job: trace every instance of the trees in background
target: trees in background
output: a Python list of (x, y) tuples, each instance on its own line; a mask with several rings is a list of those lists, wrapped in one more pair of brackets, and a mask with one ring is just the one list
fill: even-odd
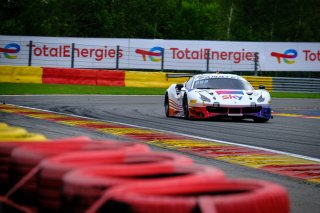
[(116, 38), (146, 38), (200, 40), (226, 40), (249, 41), (320, 41), (320, 0), (291, 0), (287, 1), (275, 0), (67, 0), (1, 0), (0, 11), (0, 35), (24, 35), (57, 36), (93, 37)]

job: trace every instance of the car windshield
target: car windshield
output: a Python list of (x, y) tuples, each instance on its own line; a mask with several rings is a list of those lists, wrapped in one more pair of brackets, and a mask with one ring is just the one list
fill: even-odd
[(253, 89), (249, 82), (240, 79), (226, 78), (210, 78), (206, 79), (203, 79), (195, 81), (193, 88), (196, 89), (227, 89), (246, 90), (253, 90)]

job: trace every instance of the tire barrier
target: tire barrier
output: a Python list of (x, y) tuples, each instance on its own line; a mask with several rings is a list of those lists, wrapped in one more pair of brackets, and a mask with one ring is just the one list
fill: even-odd
[(39, 165), (40, 161), (46, 158), (63, 154), (69, 152), (80, 151), (105, 150), (116, 151), (116, 150), (141, 152), (145, 151), (149, 151), (149, 149), (146, 145), (122, 142), (123, 143), (112, 141), (81, 141), (65, 140), (65, 141), (37, 144), (32, 144), (14, 149), (11, 155), (9, 173), (10, 182), (9, 186), (13, 188), (5, 195), (20, 204), (23, 204), (32, 207), (34, 207), (36, 203), (36, 195), (37, 185), (35, 176), (39, 170)]
[[(22, 146), (26, 146), (31, 145), (35, 143), (43, 142), (42, 140), (28, 141), (30, 140), (24, 141), (22, 141), (18, 142), (14, 140), (15, 141), (1, 141), (0, 144), (0, 193), (1, 195), (8, 191), (10, 187), (9, 184), (9, 171), (11, 154), (14, 149)], [(81, 137), (68, 138), (66, 139), (50, 141), (50, 140), (45, 142), (53, 142), (74, 141), (91, 141), (91, 139), (85, 136), (81, 136)]]
[[(217, 212), (221, 213), (238, 212), (275, 212), (289, 212), (289, 203), (287, 191), (283, 187), (269, 182), (256, 180), (226, 179), (223, 172), (218, 169), (193, 164), (190, 158), (171, 153), (153, 152), (146, 145), (112, 140), (104, 141), (95, 141), (83, 136), (79, 137), (48, 141), (21, 141), (11, 140), (0, 142), (0, 187), (1, 191), (0, 200), (0, 212), (23, 212), (27, 213), (44, 212), (95, 212), (136, 212), (140, 213), (163, 212), (173, 212), (177, 213), (192, 212)], [(17, 132), (22, 130), (0, 123), (0, 128), (13, 130)], [(147, 137), (163, 139), (161, 135), (151, 134)], [(138, 135), (132, 135), (139, 139), (143, 139)]]
[(9, 126), (5, 123), (0, 123), (0, 129), (4, 129), (8, 127)]
[(25, 129), (17, 127), (9, 127), (1, 129), (0, 130), (0, 138), (6, 138), (4, 139), (9, 138), (21, 137), (26, 134), (27, 134), (27, 131)]
[(3, 141), (16, 141), (35, 140), (46, 140), (45, 136), (44, 136), (40, 134), (32, 133), (26, 132), (28, 131), (24, 129), (19, 127), (15, 127), (9, 126), (5, 123), (0, 123), (0, 143)]
[[(46, 139), (45, 136), (39, 134), (31, 133), (27, 132), (26, 130), (22, 128), (9, 126), (5, 123), (0, 123), (0, 193), (1, 195), (5, 193), (8, 189), (9, 185), (9, 173), (10, 155), (12, 150), (17, 146), (29, 144), (30, 143), (26, 143), (23, 141), (30, 140), (31, 140), (35, 142), (43, 141)], [(18, 142), (18, 141), (22, 141), (23, 142)]]
[[(83, 212), (83, 209), (87, 209), (92, 205), (97, 206), (101, 202), (99, 199), (105, 191), (113, 187), (130, 183), (146, 183), (147, 181), (171, 179), (171, 180), (182, 181), (185, 179), (201, 176), (209, 176), (222, 183), (225, 179), (224, 174), (221, 170), (197, 165), (189, 165), (166, 161), (168, 162), (154, 162), (138, 164), (128, 164), (113, 166), (115, 165), (107, 166), (98, 166), (80, 169), (69, 172), (64, 177), (63, 202), (64, 212)], [(94, 204), (97, 199), (98, 201)]]
[(9, 137), (3, 137), (1, 138), (0, 136), (0, 143), (4, 141), (17, 141), (15, 142), (22, 141), (42, 141), (46, 140), (46, 138), (45, 136), (41, 134), (31, 133), (25, 133), (27, 134), (19, 135), (12, 135)]
[(218, 182), (210, 176), (185, 179), (179, 181), (165, 180), (153, 181), (142, 183), (127, 184), (110, 190), (105, 193), (101, 199), (103, 201), (89, 209), (86, 213), (101, 212), (118, 212), (127, 213), (131, 212), (142, 213), (151, 213), (156, 211), (158, 213), (186, 213), (195, 212), (210, 213), (214, 212), (219, 213), (245, 213), (249, 212), (256, 213), (289, 213), (289, 200), (286, 190), (279, 185), (264, 181), (252, 180), (230, 180), (223, 182)]
[(74, 169), (91, 166), (100, 165), (128, 165), (158, 163), (168, 162), (178, 164), (192, 164), (192, 160), (186, 157), (174, 154), (160, 153), (155, 152), (149, 153), (126, 151), (118, 150), (120, 151), (92, 151), (73, 153), (62, 155), (52, 158), (48, 158), (40, 163), (40, 170), (37, 181), (38, 183), (38, 209), (42, 212), (62, 212), (60, 198), (62, 195), (59, 190), (63, 187), (62, 178), (64, 174)]

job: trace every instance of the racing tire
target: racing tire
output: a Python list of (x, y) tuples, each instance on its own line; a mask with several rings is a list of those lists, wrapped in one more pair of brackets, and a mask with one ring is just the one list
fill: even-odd
[(183, 99), (183, 110), (185, 119), (189, 120), (190, 118), (189, 114), (188, 99), (186, 94)]
[(165, 113), (166, 117), (170, 117), (169, 112), (169, 107), (170, 109), (169, 105), (169, 101), (168, 94), (167, 92), (165, 95), (164, 103)]
[(151, 212), (164, 213), (213, 212), (234, 213), (232, 212), (243, 213), (251, 212), (254, 213), (270, 212), (277, 213), (290, 213), (290, 205), (287, 191), (281, 186), (270, 182), (250, 179), (244, 180), (238, 179), (223, 181), (208, 176), (204, 178), (192, 176), (194, 177), (186, 179), (181, 177), (180, 181), (175, 180), (174, 182), (169, 179), (140, 183), (126, 184), (109, 190), (102, 196), (106, 201), (95, 208), (89, 209), (87, 213), (100, 212), (120, 212), (127, 213), (131, 212), (144, 213), (153, 213)]
[[(143, 144), (135, 143), (117, 143), (108, 148), (97, 150), (78, 151), (66, 153), (42, 160), (40, 164), (39, 163), (40, 170), (37, 175), (37, 197), (38, 195), (37, 203), (39, 212), (62, 212), (62, 204), (60, 199), (61, 195), (60, 190), (63, 186), (62, 178), (67, 172), (84, 167), (88, 167), (96, 165), (124, 163), (130, 153), (135, 153), (135, 154), (139, 160), (143, 155), (148, 155), (150, 151), (148, 147)], [(191, 161), (187, 158), (179, 156), (174, 159), (189, 162)], [(165, 159), (171, 157), (173, 159), (173, 154), (168, 157), (164, 155), (161, 159)]]
[(205, 167), (200, 167), (192, 164), (192, 160), (186, 157), (170, 153), (158, 152), (150, 152), (148, 153), (130, 153), (122, 160), (116, 160), (112, 163), (108, 164), (103, 164), (75, 169), (67, 173), (63, 177), (62, 210), (62, 212), (83, 212), (83, 209), (87, 209), (95, 203), (101, 196), (104, 192), (112, 187), (135, 182), (143, 182), (171, 177), (184, 176), (181, 174), (192, 175), (197, 171), (202, 174), (202, 173), (207, 172), (223, 179), (224, 175), (222, 171), (217, 169), (209, 169)]
[[(50, 158), (72, 152), (87, 152), (99, 150), (100, 151), (105, 151), (109, 150), (111, 151), (126, 152), (131, 151), (142, 152), (140, 151), (146, 152), (151, 150), (146, 145), (133, 143), (120, 143), (112, 140), (98, 141), (94, 141), (86, 139), (84, 140), (76, 140), (70, 139), (60, 140), (60, 142), (53, 142), (55, 141), (33, 144), (26, 146), (19, 147), (13, 150), (10, 157), (9, 180), (9, 188), (14, 187), (17, 183), (21, 186), (12, 192), (10, 198), (17, 203), (31, 207), (37, 206), (37, 193), (39, 184), (37, 179), (40, 166), (37, 165), (43, 160), (50, 157)], [(28, 177), (21, 185), (21, 181), (24, 177)], [(31, 171), (36, 171), (36, 173)]]

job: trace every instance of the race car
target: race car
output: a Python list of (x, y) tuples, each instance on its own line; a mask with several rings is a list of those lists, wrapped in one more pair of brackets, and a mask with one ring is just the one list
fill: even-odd
[(267, 122), (272, 116), (271, 101), (271, 97), (269, 93), (262, 84), (260, 85), (258, 90), (255, 90), (249, 82), (242, 77), (232, 74), (199, 74), (191, 77), (189, 80), (182, 84), (172, 84), (166, 91), (164, 102), (165, 113), (167, 117), (183, 117), (187, 119), (197, 119), (220, 118), (224, 117), (231, 118), (234, 120), (240, 120), (250, 118), (255, 122)]

